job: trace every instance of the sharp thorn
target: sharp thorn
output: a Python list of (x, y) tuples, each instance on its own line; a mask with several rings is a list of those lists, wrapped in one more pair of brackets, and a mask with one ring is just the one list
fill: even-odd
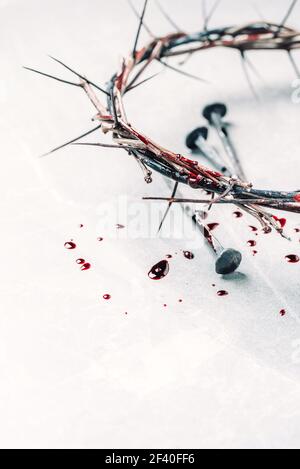
[(262, 22), (265, 23), (266, 23), (266, 20), (256, 3), (252, 2), (251, 3), (253, 8), (256, 13), (259, 17)]
[(293, 56), (291, 51), (290, 50), (286, 51), (288, 52), (289, 59), (295, 72), (297, 76), (297, 78), (300, 78), (300, 71), (296, 62)]
[[(169, 202), (168, 207), (159, 226), (158, 233), (159, 234), (167, 217), (172, 206), (172, 202)], [(179, 184), (180, 183), (176, 182), (171, 196), (171, 199), (174, 199), (176, 195), (178, 188)]]
[(285, 26), (296, 5), (298, 1), (299, 0), (293, 0), (283, 20), (280, 27), (280, 30)]
[(126, 90), (126, 93), (142, 85), (151, 80), (160, 74), (162, 72), (157, 72), (159, 73), (154, 74), (151, 76), (138, 83), (137, 84), (130, 87)]
[(60, 146), (55, 148), (49, 152), (45, 154), (40, 156), (40, 158), (42, 158), (48, 156), (53, 153), (66, 147), (89, 135), (101, 128), (101, 125), (98, 125), (97, 127), (70, 141)]
[(135, 40), (133, 51), (133, 57), (135, 60), (136, 54), (139, 38), (141, 33), (142, 25), (143, 27), (143, 22), (145, 15), (148, 3), (148, 0), (145, 0), (143, 9), (142, 13), (140, 17), (139, 25)]
[(205, 20), (204, 27), (206, 31), (208, 28), (209, 23), (217, 9), (221, 2), (221, 0), (216, 0), (211, 10), (207, 16)]
[(98, 86), (98, 85), (91, 81), (81, 74), (75, 71), (71, 68), (61, 61), (57, 59), (50, 55), (49, 56), (50, 58), (65, 68), (69, 71), (76, 75), (76, 76), (89, 84), (93, 86), (100, 91), (108, 96), (109, 96), (109, 93), (102, 88)]
[(210, 82), (202, 78), (189, 73), (177, 68), (165, 62), (161, 59), (157, 59), (161, 64), (167, 68), (176, 72), (182, 75), (195, 80), (208, 84), (210, 84)]
[(170, 24), (177, 32), (182, 32), (183, 30), (178, 26), (164, 9), (158, 0), (156, 0), (156, 4), (162, 14), (165, 18)]
[[(127, 0), (128, 3), (136, 17), (140, 20), (140, 16), (138, 12), (133, 4), (131, 0)], [(155, 36), (150, 29), (145, 23), (144, 20), (142, 25), (144, 28), (152, 38), (155, 38)]]
[(91, 146), (107, 148), (119, 149), (128, 150), (132, 150), (132, 147), (128, 146), (116, 145), (111, 144), (95, 143), (72, 143), (72, 145), (77, 146)]
[(70, 82), (66, 80), (59, 78), (43, 72), (27, 67), (23, 66), (24, 69), (32, 72), (43, 76), (54, 80), (62, 83), (78, 87), (81, 87), (81, 85), (77, 83)]
[(241, 53), (242, 65), (245, 76), (250, 89), (256, 101), (260, 102), (260, 100), (259, 96), (256, 91), (253, 84), (248, 70), (247, 67), (246, 59), (244, 51), (241, 51)]

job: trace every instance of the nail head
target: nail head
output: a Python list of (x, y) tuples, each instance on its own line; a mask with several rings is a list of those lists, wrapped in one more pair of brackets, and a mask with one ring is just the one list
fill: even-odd
[(199, 137), (203, 137), (206, 141), (208, 137), (208, 131), (207, 127), (202, 127), (194, 130), (190, 133), (188, 135), (186, 139), (186, 146), (191, 150), (196, 150), (198, 147), (196, 143)]
[(222, 252), (218, 258), (216, 262), (216, 272), (221, 275), (227, 275), (233, 273), (237, 270), (240, 265), (242, 261), (242, 255), (240, 252), (233, 249), (227, 249)]
[(221, 103), (215, 103), (210, 105), (209, 105), (204, 108), (203, 113), (204, 118), (209, 121), (210, 124), (212, 124), (212, 114), (216, 114), (220, 116), (222, 118), (226, 116), (227, 112), (227, 108), (225, 104)]

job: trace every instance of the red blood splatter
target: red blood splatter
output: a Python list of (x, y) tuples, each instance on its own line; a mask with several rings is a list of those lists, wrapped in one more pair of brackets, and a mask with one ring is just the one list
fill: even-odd
[(253, 252), (253, 256), (256, 256), (258, 253), (258, 251), (254, 250)]
[(219, 223), (210, 223), (212, 224), (208, 224), (207, 227), (209, 230), (209, 231), (213, 231), (214, 230), (218, 227), (219, 227)]
[(104, 296), (103, 294), (103, 299), (106, 300), (110, 300), (111, 299), (111, 295), (107, 294), (105, 294)]
[(167, 255), (166, 256), (167, 259), (172, 259), (173, 256), (169, 254)]
[(248, 246), (253, 247), (255, 247), (257, 244), (257, 242), (253, 240), (250, 240), (247, 242)]
[(74, 242), (70, 241), (71, 242), (66, 242), (64, 245), (65, 248), (69, 250), (73, 250), (76, 249), (77, 246), (76, 245)]
[(254, 226), (250, 226), (251, 231), (256, 232), (258, 231), (258, 228)]
[(169, 265), (168, 261), (164, 260), (160, 262), (152, 267), (148, 274), (149, 278), (153, 280), (160, 280), (164, 278), (168, 275), (169, 271)]
[(100, 242), (102, 242), (104, 239), (105, 238), (99, 237), (96, 239)]
[(286, 314), (286, 311), (287, 310), (283, 309), (280, 311), (280, 314), (283, 318)]
[(183, 253), (185, 258), (189, 260), (193, 260), (195, 257), (195, 256), (192, 252), (188, 251), (184, 251), (184, 253)]
[(300, 260), (299, 256), (295, 255), (289, 255), (284, 258), (290, 263), (298, 263)]
[(77, 259), (76, 262), (77, 264), (81, 265), (85, 263), (85, 260), (83, 259)]
[(237, 211), (233, 213), (233, 216), (236, 218), (242, 218), (243, 217), (243, 213), (239, 211)]
[(81, 224), (80, 223), (79, 228), (83, 228), (84, 226), (85, 225)]
[(298, 193), (298, 194), (294, 196), (294, 200), (297, 202), (300, 202), (300, 193)]
[(273, 219), (278, 222), (281, 226), (281, 228), (284, 228), (286, 226), (287, 220), (284, 218), (278, 218), (277, 216), (273, 216)]
[(181, 299), (180, 298), (179, 303), (183, 303), (183, 300)]
[(229, 294), (228, 292), (224, 290), (221, 290), (217, 292), (217, 294), (219, 297), (228, 296)]
[(295, 231), (296, 233), (300, 233), (300, 229), (299, 228), (295, 228)]
[(91, 268), (91, 264), (89, 263), (84, 263), (81, 268), (82, 271), (90, 270)]

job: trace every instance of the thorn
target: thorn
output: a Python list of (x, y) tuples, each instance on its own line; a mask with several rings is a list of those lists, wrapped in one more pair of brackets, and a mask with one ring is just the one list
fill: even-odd
[(61, 61), (57, 59), (50, 55), (49, 56), (50, 58), (74, 74), (81, 79), (85, 81), (89, 84), (93, 86), (100, 91), (108, 96), (109, 96), (109, 93), (102, 88), (97, 85), (96, 84), (74, 70), (65, 64)]
[[(140, 19), (140, 16), (138, 12), (133, 4), (131, 0), (127, 0), (128, 3), (133, 12), (138, 19)], [(143, 24), (142, 25), (144, 28), (153, 39), (155, 38), (155, 36), (154, 34), (146, 24), (143, 20)]]
[(24, 66), (23, 68), (26, 70), (30, 71), (43, 76), (60, 82), (63, 83), (74, 86), (79, 87), (81, 87), (81, 85), (77, 83), (70, 82), (66, 80), (62, 79), (59, 78), (34, 69)]
[(162, 72), (157, 72), (159, 73), (154, 74), (151, 76), (138, 83), (137, 84), (130, 87), (126, 90), (126, 93), (142, 85), (151, 80), (160, 74)]
[(161, 59), (157, 59), (159, 62), (167, 68), (168, 68), (182, 75), (207, 84), (210, 84), (210, 82), (202, 78), (189, 73), (177, 68), (177, 67), (172, 66), (165, 62)]
[(240, 51), (241, 53), (242, 64), (243, 70), (245, 74), (248, 84), (253, 95), (256, 100), (256, 101), (260, 102), (260, 98), (255, 89), (250, 76), (249, 72), (247, 68), (245, 53), (244, 51)]
[(116, 106), (114, 93), (113, 89), (111, 89), (110, 96), (111, 103), (112, 107), (112, 112), (114, 120), (114, 121), (116, 128), (119, 124), (117, 111)]
[(208, 18), (206, 4), (206, 0), (202, 0), (202, 10), (203, 22), (203, 26), (205, 33), (207, 30), (207, 22), (208, 22), (207, 20)]
[(294, 69), (298, 79), (299, 77), (300, 79), (300, 71), (296, 62), (293, 56), (291, 51), (289, 49), (287, 52), (291, 63)]
[[(158, 233), (159, 234), (167, 217), (170, 210), (172, 206), (172, 202), (169, 202), (168, 207), (159, 226)], [(174, 199), (176, 195), (178, 188), (179, 184), (180, 183), (176, 182), (171, 196), (171, 199)]]
[(266, 23), (266, 20), (263, 15), (256, 3), (252, 2), (251, 3), (253, 8), (256, 13), (259, 17), (262, 22), (265, 23)]
[(208, 28), (208, 25), (214, 14), (219, 6), (221, 2), (221, 0), (216, 0), (210, 12), (206, 18), (204, 25), (206, 32)]
[(47, 156), (59, 150), (64, 148), (69, 145), (70, 145), (87, 136), (91, 134), (101, 128), (101, 125), (98, 125), (97, 127), (72, 140), (56, 148), (45, 154), (40, 156), (40, 158), (46, 157)]
[(246, 61), (248, 65), (259, 80), (263, 82), (265, 85), (265, 81), (262, 76), (257, 69), (250, 60), (248, 55), (246, 58), (246, 54), (245, 51), (243, 51), (245, 60)]
[(156, 4), (162, 14), (165, 18), (170, 24), (178, 32), (183, 32), (183, 30), (178, 26), (164, 9), (158, 0), (156, 0)]
[(94, 143), (72, 143), (72, 145), (77, 146), (93, 146), (107, 148), (119, 149), (128, 150), (132, 150), (132, 147), (128, 146), (116, 145), (112, 144)]
[(280, 26), (279, 32), (284, 27), (293, 11), (298, 1), (299, 0), (293, 0), (283, 20)]
[(143, 24), (143, 22), (145, 15), (148, 3), (148, 0), (145, 0), (143, 10), (141, 15), (138, 29), (137, 34), (135, 40), (133, 51), (133, 55), (132, 53), (134, 60), (136, 57), (136, 53), (139, 39), (141, 31)]

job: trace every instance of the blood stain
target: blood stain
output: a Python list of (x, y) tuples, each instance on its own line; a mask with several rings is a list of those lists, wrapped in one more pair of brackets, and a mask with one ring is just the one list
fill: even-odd
[(166, 256), (167, 259), (172, 259), (173, 257), (173, 256), (169, 254), (167, 255)]
[(164, 260), (161, 261), (152, 267), (148, 274), (149, 278), (153, 280), (160, 280), (164, 278), (168, 275), (169, 271), (170, 270), (168, 261)]
[(81, 268), (82, 271), (90, 270), (91, 268), (91, 264), (89, 263), (84, 263)]
[(281, 226), (281, 228), (284, 228), (286, 226), (287, 220), (284, 218), (278, 218), (277, 216), (273, 216), (273, 219), (278, 222)]
[(257, 242), (253, 240), (249, 240), (247, 243), (247, 245), (251, 247), (255, 247), (257, 244)]
[(102, 242), (104, 239), (105, 238), (99, 237), (96, 239), (100, 242)]
[(64, 245), (65, 248), (69, 250), (73, 250), (76, 249), (77, 246), (76, 245), (74, 242), (70, 241), (71, 242), (66, 242)]
[(212, 224), (208, 224), (207, 227), (209, 230), (210, 231), (212, 231), (219, 227), (219, 223), (210, 223)]
[(193, 260), (195, 257), (195, 256), (192, 252), (188, 251), (184, 251), (184, 253), (183, 253), (185, 258), (189, 260)]
[(300, 260), (299, 256), (295, 255), (289, 255), (284, 258), (290, 263), (298, 263)]
[(280, 314), (283, 318), (286, 314), (286, 311), (287, 310), (283, 309), (280, 311)]
[(243, 217), (243, 213), (239, 211), (235, 211), (237, 212), (233, 212), (233, 216), (236, 218), (242, 218)]
[(220, 297), (227, 296), (230, 294), (226, 291), (224, 290), (220, 290), (222, 291), (218, 291), (217, 295)]
[(258, 253), (258, 251), (254, 250), (253, 252), (253, 256), (256, 256)]
[(83, 259), (77, 259), (76, 262), (78, 265), (81, 265), (85, 263), (85, 260)]
[(107, 294), (105, 294), (104, 296), (103, 294), (103, 299), (106, 300), (110, 300), (111, 299), (111, 295)]
[(252, 232), (257, 232), (258, 230), (258, 228), (254, 226), (249, 226)]

